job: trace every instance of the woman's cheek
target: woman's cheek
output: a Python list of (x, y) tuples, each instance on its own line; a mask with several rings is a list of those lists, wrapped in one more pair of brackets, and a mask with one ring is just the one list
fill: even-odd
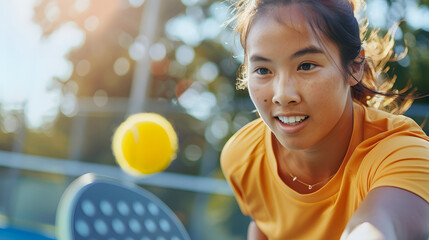
[(254, 88), (249, 85), (249, 94), (251, 98), (255, 105), (260, 106), (265, 105), (263, 104), (267, 102), (267, 99), (263, 91), (259, 88)]

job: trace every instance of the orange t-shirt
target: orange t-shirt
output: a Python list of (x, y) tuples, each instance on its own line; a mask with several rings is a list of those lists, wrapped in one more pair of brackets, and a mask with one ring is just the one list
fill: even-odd
[(260, 118), (248, 124), (235, 134), (226, 144), (221, 155), (221, 164), (224, 175), (230, 184), (243, 214), (251, 216), (261, 230), (266, 234), (269, 239), (339, 239), (348, 221), (371, 189), (382, 186), (390, 186), (405, 189), (419, 196), (429, 203), (429, 139), (419, 126), (412, 120), (404, 116), (394, 115), (354, 103), (354, 123), (352, 136), (346, 156), (336, 175), (323, 187), (315, 192), (308, 194), (300, 194), (289, 187), (283, 182), (278, 174), (277, 164), (272, 146), (273, 134)]

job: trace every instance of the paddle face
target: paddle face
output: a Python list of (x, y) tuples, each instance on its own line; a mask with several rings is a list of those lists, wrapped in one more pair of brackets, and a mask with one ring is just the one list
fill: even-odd
[(90, 173), (82, 176), (72, 182), (67, 188), (62, 196), (58, 206), (56, 217), (56, 236), (58, 240), (81, 240), (96, 239), (100, 240), (147, 239), (158, 240), (162, 239), (167, 240), (190, 240), (189, 236), (181, 221), (177, 217), (169, 207), (153, 194), (142, 188), (134, 184), (120, 182), (113, 179), (102, 177)]
[(172, 160), (176, 159), (177, 143), (177, 136), (171, 124), (163, 117), (154, 113), (140, 113), (129, 117), (126, 121), (121, 124), (115, 132), (113, 136), (113, 142), (112, 147), (116, 160), (122, 169), (131, 174), (135, 175), (146, 174), (150, 174), (162, 171), (168, 167)]

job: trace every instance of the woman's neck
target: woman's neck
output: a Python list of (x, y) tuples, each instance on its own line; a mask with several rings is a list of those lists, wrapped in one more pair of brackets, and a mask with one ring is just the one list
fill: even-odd
[[(274, 138), (273, 145), (278, 164), (278, 170), (283, 181), (288, 180), (289, 182), (292, 178), (291, 175), (296, 176), (299, 180), (308, 184), (312, 184), (327, 180), (326, 182), (338, 171), (346, 155), (353, 130), (353, 104), (351, 100), (346, 106), (345, 110), (337, 124), (330, 133), (321, 141), (317, 145), (313, 146), (309, 149), (299, 150), (289, 150), (285, 148)], [(319, 184), (319, 188), (325, 184)]]

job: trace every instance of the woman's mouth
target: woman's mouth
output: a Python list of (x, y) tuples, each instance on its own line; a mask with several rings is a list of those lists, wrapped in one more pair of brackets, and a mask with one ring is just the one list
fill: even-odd
[(289, 125), (293, 126), (298, 124), (309, 118), (309, 116), (305, 115), (307, 116), (291, 116), (287, 117), (285, 116), (281, 116), (275, 117), (283, 123), (287, 125)]

